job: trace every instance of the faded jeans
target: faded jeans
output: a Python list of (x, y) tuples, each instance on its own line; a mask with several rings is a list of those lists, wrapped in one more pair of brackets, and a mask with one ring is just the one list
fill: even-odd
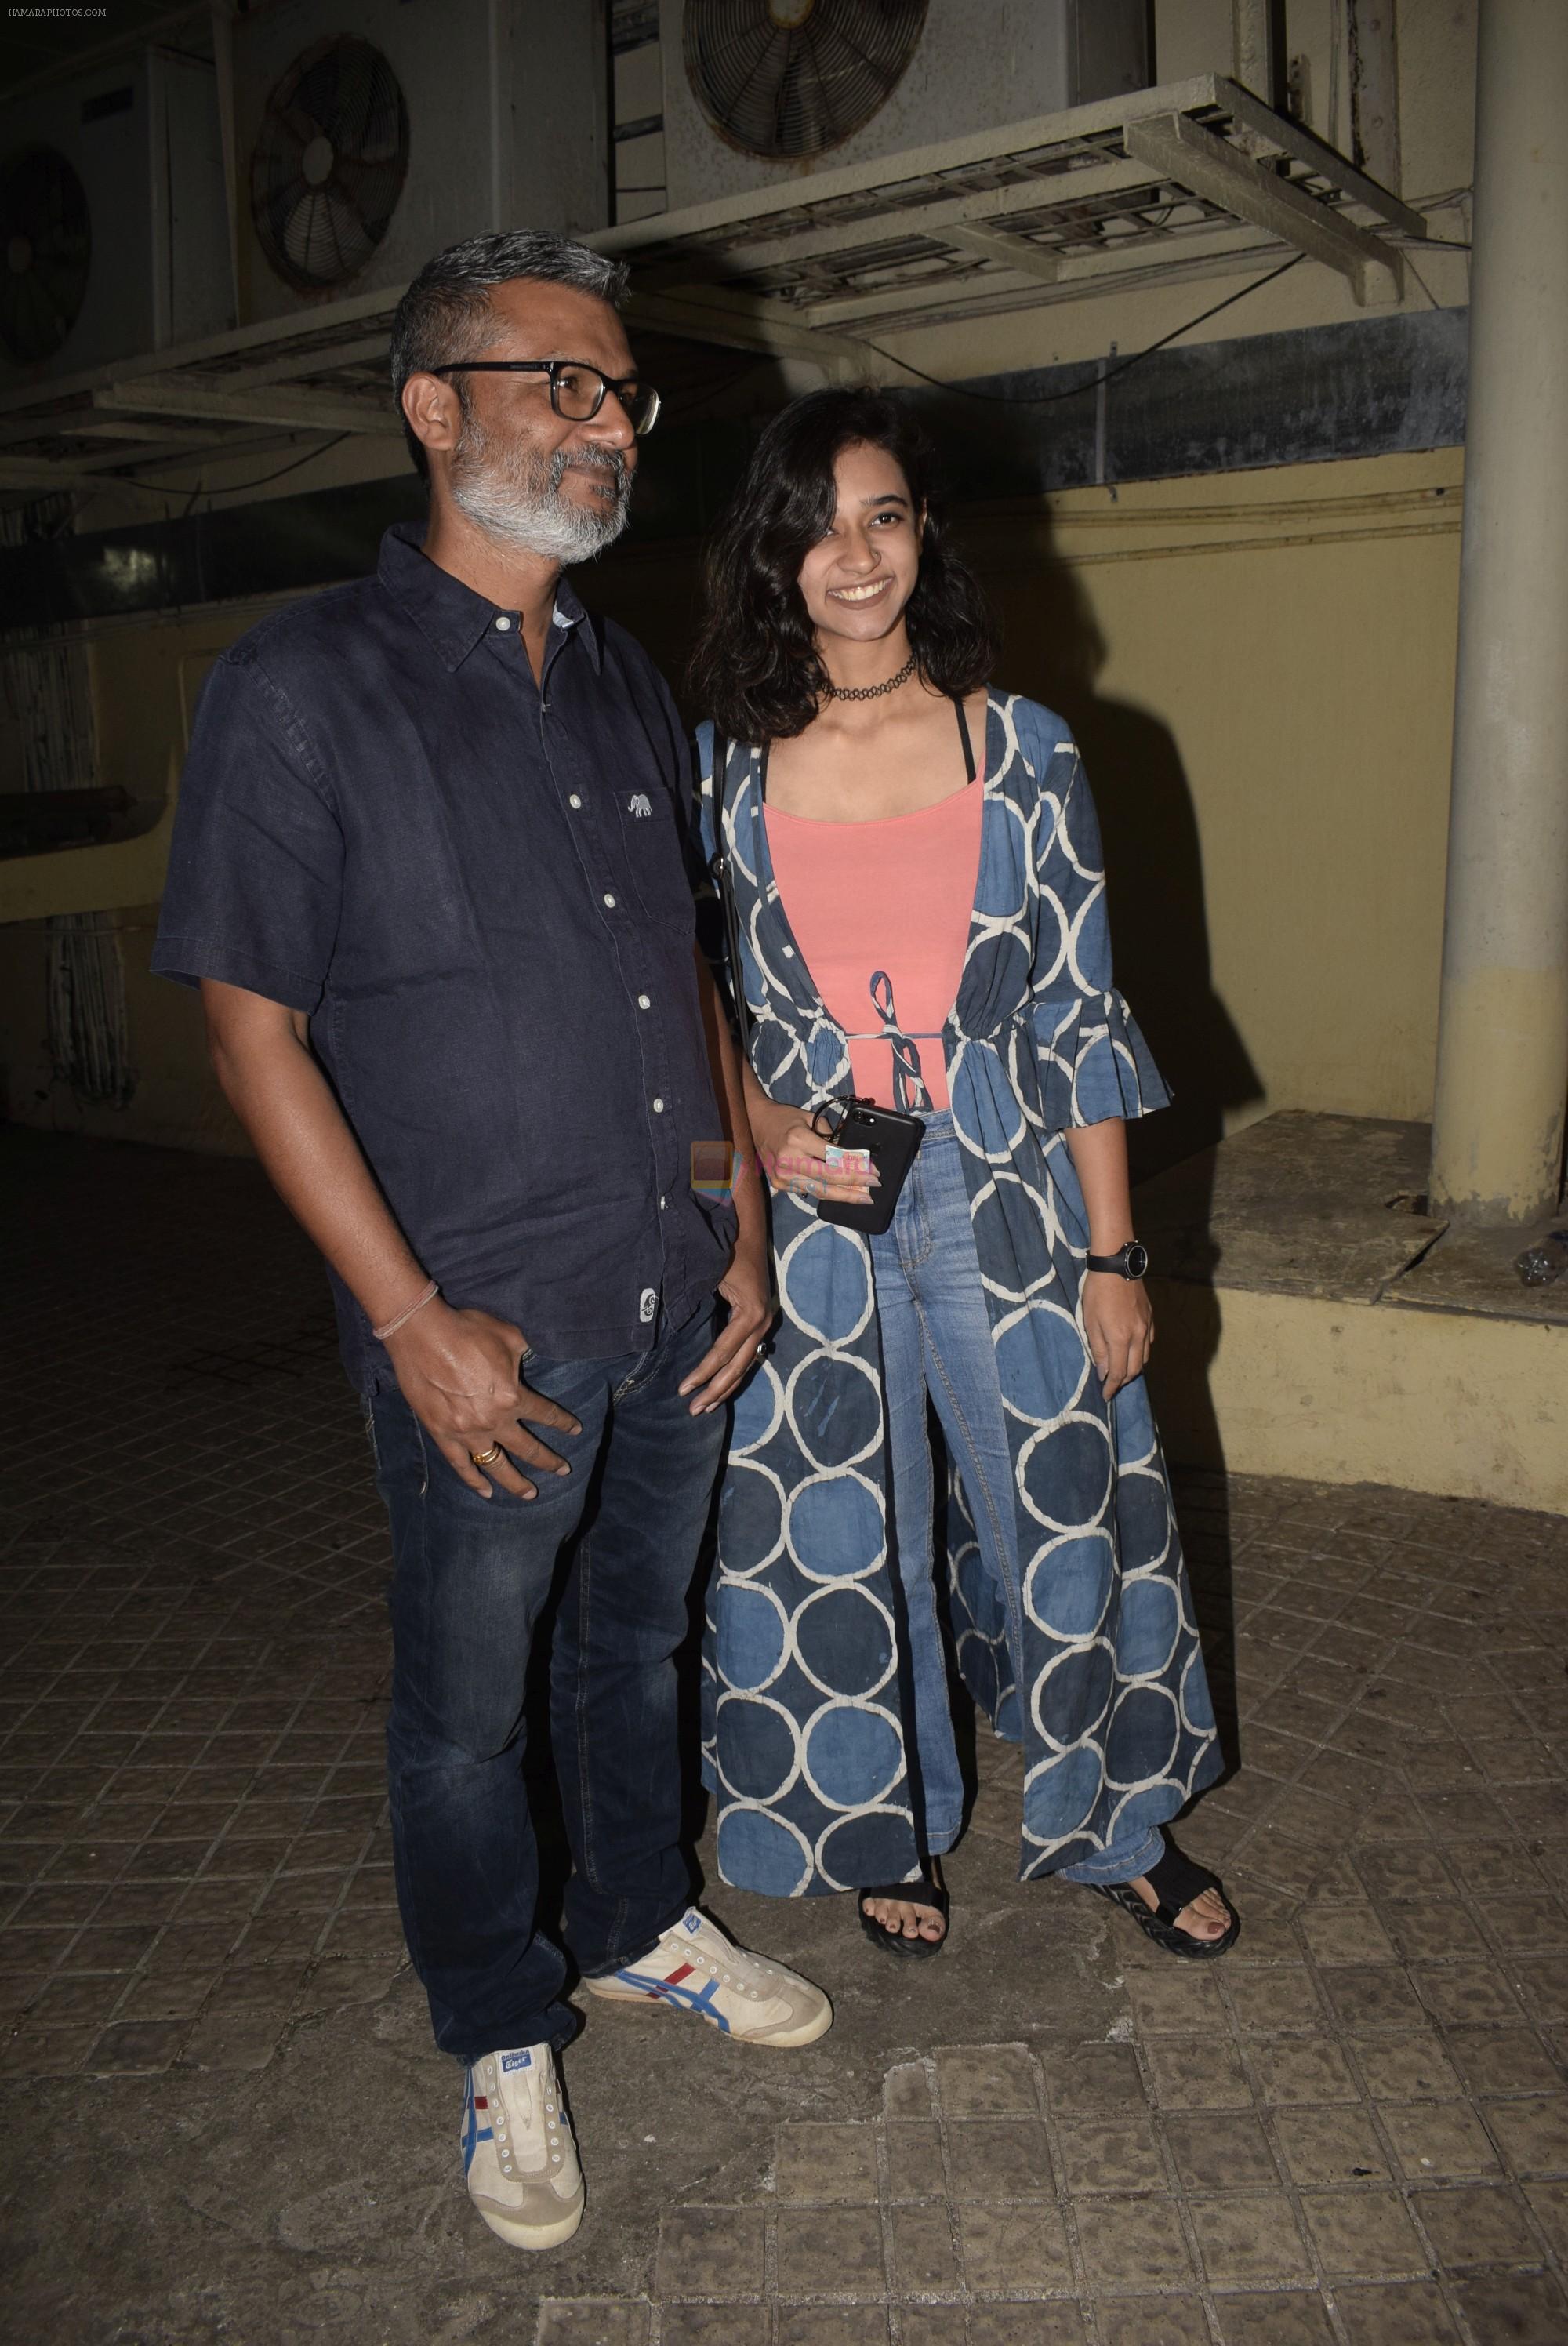
[(379, 1487), (392, 1522), (394, 1669), (388, 1745), (396, 1886), (409, 1953), (428, 1995), (437, 2045), (467, 2061), (503, 2047), (567, 2041), (576, 2023), (562, 1996), (566, 1967), (560, 1949), (535, 1927), (538, 1857), (523, 1776), (524, 1679), (535, 1628), (557, 1585), (550, 1670), (551, 1750), (575, 1865), (565, 1896), (565, 1938), (584, 1975), (604, 1974), (641, 1958), (687, 1907), (692, 1881), (682, 1848), (676, 1651), (689, 1632), (688, 1599), (725, 1438), (725, 1412), (694, 1417), (677, 1389), (712, 1341), (715, 1310), (710, 1304), (641, 1353), (606, 1361), (524, 1361), (525, 1382), (573, 1412), (583, 1426), (576, 1438), (536, 1429), (574, 1468), (569, 1478), (539, 1474), (536, 1499), (477, 1495), (452, 1470), (397, 1390), (376, 1394), (370, 1407)]
[[(933, 1476), (926, 1413), (928, 1393), (961, 1479), (985, 1564), (1004, 1592), (1015, 1647), (1021, 1617), (1013, 1474), (990, 1323), (972, 1229), (960, 1142), (948, 1110), (932, 1115), (887, 1232), (870, 1238), (885, 1380), (893, 1542), (905, 1615), (914, 1729), (917, 1818), (925, 1847), (933, 1855), (951, 1850), (962, 1825), (963, 1786), (952, 1716), (947, 1654), (937, 1599), (933, 1550)], [(1116, 1882), (1141, 1875), (1158, 1861), (1164, 1843), (1156, 1828), (1061, 1871), (1061, 1879), (1079, 1882)], [(1014, 1651), (1013, 1669), (1022, 1683), (1021, 1655)]]

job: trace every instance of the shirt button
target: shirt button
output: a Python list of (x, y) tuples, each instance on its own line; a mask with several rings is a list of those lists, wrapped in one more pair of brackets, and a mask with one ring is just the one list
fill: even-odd
[(575, 793), (570, 794), (568, 803), (575, 810), (580, 809), (582, 804), (581, 795)]
[(614, 908), (616, 901), (613, 893), (606, 892), (603, 897), (603, 903), (606, 908)]
[(648, 994), (643, 993), (637, 995), (637, 1005), (641, 1009), (646, 1011), (651, 1007), (651, 1001)]
[(659, 1199), (659, 1209), (662, 1211), (666, 1209), (667, 1200), (665, 1197), (661, 1196)]
[(662, 1097), (657, 1096), (652, 1100), (652, 1107), (655, 1113), (663, 1114), (665, 1107), (665, 1104)]
[(504, 633), (510, 630), (513, 624), (512, 619), (507, 616), (503, 614), (497, 616), (494, 621), (494, 627), (496, 631)]
[(646, 1325), (652, 1321), (655, 1316), (657, 1300), (657, 1290), (649, 1287), (642, 1291), (639, 1300), (639, 1321)]

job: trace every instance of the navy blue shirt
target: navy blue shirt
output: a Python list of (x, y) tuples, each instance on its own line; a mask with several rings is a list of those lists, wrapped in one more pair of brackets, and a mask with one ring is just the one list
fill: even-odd
[[(183, 779), (153, 969), (189, 984), (218, 978), (308, 1014), (313, 1049), (409, 1244), (453, 1307), (479, 1307), (514, 1321), (545, 1356), (601, 1358), (639, 1349), (710, 1295), (727, 1263), (734, 1226), (728, 1200), (693, 1188), (692, 1145), (721, 1137), (697, 986), (686, 738), (667, 685), (641, 648), (621, 628), (591, 617), (562, 582), (540, 685), (528, 666), (517, 613), (499, 610), (423, 556), (413, 528), (388, 532), (375, 577), (300, 601), (251, 630), (219, 660), (204, 688)], [(346, 1368), (362, 1392), (392, 1378), (354, 1300), (333, 1280)]]

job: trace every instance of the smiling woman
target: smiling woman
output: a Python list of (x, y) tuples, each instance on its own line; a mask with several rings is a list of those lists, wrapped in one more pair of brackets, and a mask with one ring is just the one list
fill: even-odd
[[(856, 574), (834, 572), (832, 601), (846, 617), (860, 606), (867, 618), (847, 639), (877, 645), (901, 620), (901, 660), (912, 652), (931, 686), (940, 694), (972, 692), (990, 674), (997, 647), (991, 616), (974, 577), (951, 550), (936, 501), (934, 450), (908, 405), (879, 393), (830, 393), (803, 397), (774, 419), (757, 446), (743, 490), (714, 539), (708, 562), (704, 615), (691, 667), (692, 691), (724, 733), (739, 740), (792, 740), (810, 724), (825, 694), (882, 682), (888, 670), (844, 677), (836, 687), (824, 661), (810, 606), (818, 586), (850, 542), (876, 556)], [(835, 468), (846, 458), (858, 464), (856, 476), (841, 504)]]
[[(718, 1796), (720, 1871), (745, 1888), (795, 1895), (853, 1888), (865, 1933), (891, 1954), (929, 1956), (946, 1942), (949, 1904), (938, 1862), (960, 1834), (965, 1800), (949, 1697), (947, 1626), (970, 1691), (1026, 1755), (1021, 1871), (1101, 1890), (1173, 1954), (1222, 1953), (1239, 1928), (1213, 1876), (1181, 1858), (1161, 1829), (1218, 1770), (1219, 1754), (1163, 1462), (1141, 1375), (1154, 1335), (1131, 1219), (1124, 1120), (1164, 1106), (1166, 1091), (1113, 980), (1097, 825), (1074, 742), (1051, 710), (987, 688), (994, 641), (978, 586), (946, 545), (932, 497), (931, 449), (906, 408), (881, 393), (831, 390), (800, 400), (767, 428), (713, 546), (696, 677), (717, 721), (699, 729), (703, 837), (737, 912), (732, 986), (747, 1005), (746, 1107), (772, 1189), (771, 1243), (782, 1318), (768, 1357), (738, 1392), (710, 1599), (708, 1769)], [(876, 1163), (850, 1164), (819, 1128), (822, 1108), (849, 1090), (917, 1127), (919, 1146), (886, 1228), (865, 1235), (818, 1209), (871, 1203)], [(930, 1407), (941, 1421), (949, 1474), (946, 1590), (935, 1585)]]

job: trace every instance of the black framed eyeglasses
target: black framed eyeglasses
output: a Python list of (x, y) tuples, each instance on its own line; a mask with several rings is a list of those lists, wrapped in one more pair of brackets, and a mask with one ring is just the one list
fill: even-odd
[(554, 412), (566, 421), (589, 422), (598, 414), (607, 394), (613, 393), (623, 407), (636, 436), (647, 436), (659, 415), (660, 403), (658, 392), (636, 377), (610, 378), (591, 364), (568, 359), (482, 361), (450, 362), (428, 370), (436, 375), (478, 372), (545, 374), (548, 378), (550, 401)]

